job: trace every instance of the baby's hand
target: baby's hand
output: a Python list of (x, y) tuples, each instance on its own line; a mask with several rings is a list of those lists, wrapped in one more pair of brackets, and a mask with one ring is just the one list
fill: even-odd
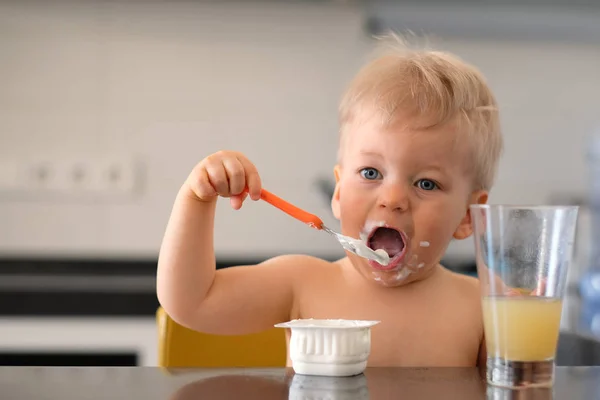
[(207, 157), (196, 166), (186, 180), (186, 184), (193, 196), (202, 201), (208, 202), (215, 201), (218, 196), (229, 197), (233, 209), (240, 209), (246, 197), (246, 187), (252, 200), (259, 200), (261, 195), (261, 180), (256, 168), (242, 153), (231, 151), (220, 151)]

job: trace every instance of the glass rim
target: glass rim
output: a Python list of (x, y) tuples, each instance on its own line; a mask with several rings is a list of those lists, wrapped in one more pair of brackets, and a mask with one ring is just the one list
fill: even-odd
[(469, 208), (473, 209), (486, 210), (496, 209), (519, 210), (540, 210), (544, 211), (557, 210), (576, 210), (581, 207), (577, 205), (541, 205), (519, 204), (470, 204)]

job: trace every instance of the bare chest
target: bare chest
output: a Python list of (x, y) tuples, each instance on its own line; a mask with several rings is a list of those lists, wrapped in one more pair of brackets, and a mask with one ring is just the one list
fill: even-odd
[(481, 323), (474, 305), (461, 299), (422, 296), (417, 293), (409, 295), (394, 295), (376, 296), (372, 294), (341, 290), (331, 287), (324, 291), (314, 291), (301, 305), (298, 318), (310, 318), (327, 319), (331, 318), (377, 320), (382, 322), (371, 329), (371, 354), (369, 358), (369, 366), (476, 366), (482, 330)]

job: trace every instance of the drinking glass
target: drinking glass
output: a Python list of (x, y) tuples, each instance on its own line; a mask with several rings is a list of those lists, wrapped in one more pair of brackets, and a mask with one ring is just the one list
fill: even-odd
[(477, 271), (481, 286), (483, 317), (487, 351), (486, 379), (490, 385), (508, 388), (539, 387), (552, 387), (554, 378), (554, 359), (556, 354), (567, 272), (571, 263), (578, 210), (578, 206), (521, 206), (499, 205), (470, 205), (475, 246)]

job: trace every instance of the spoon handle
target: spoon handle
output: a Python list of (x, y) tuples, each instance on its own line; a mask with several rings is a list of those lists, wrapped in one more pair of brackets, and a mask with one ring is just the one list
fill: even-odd
[(317, 229), (322, 229), (323, 223), (321, 219), (315, 215), (301, 209), (284, 200), (270, 192), (262, 188), (261, 195), (261, 199), (278, 208), (289, 215)]
[(261, 199), (291, 216), (296, 219), (307, 224), (312, 227), (321, 230), (323, 227), (323, 221), (317, 216), (301, 209), (284, 200), (270, 192), (262, 188), (261, 193)]

